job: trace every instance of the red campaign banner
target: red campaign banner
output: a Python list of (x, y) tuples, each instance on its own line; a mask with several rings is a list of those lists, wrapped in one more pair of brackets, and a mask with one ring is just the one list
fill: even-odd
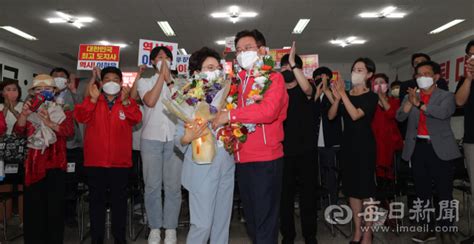
[(96, 66), (102, 69), (106, 67), (111, 66), (118, 67), (119, 62), (120, 58), (120, 47), (118, 46), (101, 45), (87, 44), (80, 44), (78, 55), (78, 61), (77, 70), (92, 70), (93, 67)]
[(78, 59), (81, 60), (107, 61), (119, 61), (120, 46), (111, 46), (97, 45), (81, 44), (79, 50)]

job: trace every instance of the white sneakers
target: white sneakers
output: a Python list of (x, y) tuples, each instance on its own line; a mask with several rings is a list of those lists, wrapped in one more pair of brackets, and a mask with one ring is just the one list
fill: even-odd
[[(176, 229), (166, 229), (165, 231), (165, 235), (164, 244), (177, 244), (177, 238)], [(160, 244), (161, 238), (161, 234), (160, 229), (152, 229), (150, 232), (148, 239), (148, 244)]]
[(160, 244), (161, 239), (161, 235), (160, 229), (152, 229), (150, 232), (148, 239), (148, 244)]
[(177, 238), (176, 229), (166, 229), (165, 234), (164, 244), (177, 244)]

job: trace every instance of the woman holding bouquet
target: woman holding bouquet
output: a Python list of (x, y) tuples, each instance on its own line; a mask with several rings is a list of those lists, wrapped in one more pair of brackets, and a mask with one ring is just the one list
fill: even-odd
[[(189, 192), (190, 228), (186, 243), (207, 243), (210, 238), (210, 244), (219, 243), (228, 243), (230, 219), (231, 217), (234, 183), (234, 171), (235, 167), (233, 157), (221, 146), (216, 145), (216, 155), (210, 164), (199, 164), (192, 160), (192, 150), (190, 145), (192, 141), (206, 135), (209, 131), (207, 122), (197, 120), (192, 123), (178, 125), (175, 139), (176, 145), (185, 155), (182, 171), (182, 184)], [(220, 76), (221, 72), (219, 63), (220, 57), (218, 53), (211, 49), (205, 47), (191, 54), (189, 62), (190, 74), (204, 77), (211, 82)]]

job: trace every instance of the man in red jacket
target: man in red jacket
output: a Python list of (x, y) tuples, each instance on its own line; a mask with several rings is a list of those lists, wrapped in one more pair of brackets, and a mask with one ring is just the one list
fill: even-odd
[(255, 131), (250, 133), (247, 140), (235, 155), (237, 163), (236, 170), (240, 193), (247, 224), (247, 231), (254, 244), (275, 244), (278, 240), (278, 222), (280, 201), (283, 161), (283, 148), (282, 143), (284, 135), (283, 128), (283, 122), (286, 118), (288, 103), (288, 97), (283, 76), (278, 72), (272, 72), (270, 76), (271, 84), (269, 88), (263, 95), (263, 99), (256, 103), (248, 104), (247, 99), (252, 86), (255, 81), (254, 68), (256, 62), (261, 62), (262, 57), (266, 54), (266, 44), (264, 36), (257, 30), (250, 31), (246, 30), (237, 33), (235, 39), (238, 64), (245, 70), (239, 73), (240, 80), (238, 100), (238, 108), (230, 111), (221, 111), (213, 122), (215, 128), (230, 122), (239, 122), (247, 124), (256, 124)]
[(90, 193), (90, 205), (91, 235), (92, 243), (103, 243), (105, 226), (106, 198), (106, 189), (110, 188), (110, 199), (112, 215), (112, 231), (116, 243), (126, 243), (125, 230), (126, 220), (127, 188), (129, 171), (132, 166), (131, 154), (132, 150), (132, 127), (141, 121), (142, 115), (134, 99), (129, 99), (130, 87), (121, 87), (122, 81), (122, 74), (119, 68), (108, 67), (101, 71), (101, 93), (96, 84), (96, 79), (99, 70), (94, 70), (88, 89), (88, 95), (81, 104), (75, 107), (74, 114), (78, 122), (85, 124), (84, 157), (84, 164), (87, 176)]

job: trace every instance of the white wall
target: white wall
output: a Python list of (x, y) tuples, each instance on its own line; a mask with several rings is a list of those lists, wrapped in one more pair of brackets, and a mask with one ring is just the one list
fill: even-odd
[[(52, 68), (58, 66), (62, 66), (61, 63), (51, 60), (32, 51), (0, 40), (0, 56), (1, 72), (0, 80), (3, 80), (4, 77), (19, 80), (20, 87), (22, 88), (22, 98), (24, 99), (27, 94), (27, 89), (30, 85), (34, 74), (49, 73)], [(8, 70), (10, 69), (14, 70), (13, 72)], [(66, 69), (71, 68), (66, 66)]]
[[(26, 91), (30, 84), (33, 78), (33, 74), (48, 73), (51, 68), (32, 63), (24, 59), (19, 58), (6, 53), (0, 52), (0, 63), (2, 66), (2, 76), (0, 79), (6, 78), (17, 79), (19, 83), (22, 90), (23, 98), (25, 98), (27, 93)], [(14, 72), (8, 71), (6, 66), (10, 67), (17, 70), (16, 78)], [(26, 80), (26, 85), (24, 84)]]
[[(464, 64), (465, 48), (467, 42), (433, 53), (428, 53), (432, 60), (440, 64), (442, 69), (442, 77), (449, 81), (449, 86), (451, 91), (455, 91), (456, 83), (459, 79), (459, 76), (463, 75), (464, 71)], [(396, 69), (398, 71), (400, 79), (402, 81), (410, 79), (412, 75), (413, 71), (411, 64), (408, 63)], [(407, 61), (409, 58), (407, 56)]]

